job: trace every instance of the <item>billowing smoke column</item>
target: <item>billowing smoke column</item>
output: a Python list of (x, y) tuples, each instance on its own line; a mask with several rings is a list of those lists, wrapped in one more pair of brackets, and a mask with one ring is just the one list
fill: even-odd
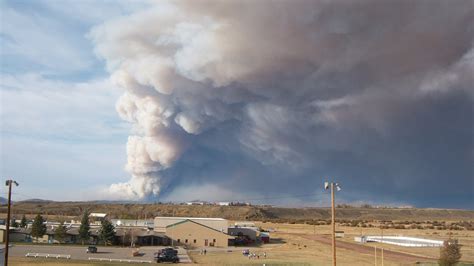
[[(209, 185), (238, 188), (252, 192), (252, 188), (263, 186), (270, 191), (294, 193), (317, 187), (324, 175), (340, 175), (354, 190), (367, 190), (368, 184), (379, 185), (402, 190), (416, 202), (413, 182), (426, 182), (435, 172), (415, 167), (419, 163), (431, 165), (443, 160), (448, 170), (461, 167), (459, 183), (466, 183), (473, 148), (468, 136), (472, 129), (460, 129), (459, 135), (438, 126), (465, 112), (472, 103), (473, 65), (473, 6), (471, 1), (458, 1), (454, 4), (443, 1), (354, 1), (187, 1), (158, 4), (146, 10), (98, 26), (90, 32), (98, 55), (106, 60), (113, 82), (126, 90), (116, 105), (120, 116), (134, 125), (127, 147), (128, 161), (126, 168), (132, 175), (131, 181), (111, 185), (109, 192), (122, 198), (141, 199), (188, 185)], [(456, 164), (440, 153), (427, 161), (419, 154), (444, 151), (429, 134), (437, 130), (437, 135), (447, 139), (457, 138), (467, 142), (466, 148), (459, 147), (462, 160)], [(458, 118), (459, 126), (469, 122), (469, 113), (467, 118)], [(437, 109), (449, 110), (453, 104), (458, 108), (446, 113)], [(417, 139), (425, 139), (426, 143), (418, 144)]]

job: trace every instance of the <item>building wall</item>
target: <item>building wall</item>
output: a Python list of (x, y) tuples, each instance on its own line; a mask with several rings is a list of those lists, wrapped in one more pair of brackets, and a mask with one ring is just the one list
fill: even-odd
[(5, 230), (0, 230), (0, 243), (4, 243), (5, 241)]
[(166, 226), (187, 220), (190, 220), (195, 222), (215, 229), (215, 230), (227, 233), (228, 221), (224, 219), (218, 218), (203, 218), (183, 217), (156, 217), (154, 221), (154, 231), (159, 232), (166, 232)]
[(37, 237), (32, 237), (32, 242), (35, 243), (48, 243), (48, 242), (50, 238), (50, 236), (46, 234), (41, 237), (35, 238)]
[(240, 233), (248, 237), (252, 240), (256, 241), (257, 237), (257, 231), (251, 228), (244, 228), (236, 227), (232, 227), (228, 229), (228, 231), (229, 235), (234, 236), (238, 236), (239, 234)]
[(0, 265), (4, 266), (2, 265), (4, 265), (4, 258), (5, 256), (4, 254), (5, 250), (4, 252), (4, 247), (1, 247), (0, 250)]
[(9, 238), (10, 242), (30, 242), (31, 240), (31, 238), (29, 234), (13, 232), (10, 232)]
[(175, 245), (184, 245), (190, 247), (204, 247), (209, 246), (224, 247), (228, 247), (228, 241), (230, 237), (224, 233), (217, 231), (195, 223), (189, 221), (170, 227), (166, 228), (166, 234), (171, 240), (172, 238)]

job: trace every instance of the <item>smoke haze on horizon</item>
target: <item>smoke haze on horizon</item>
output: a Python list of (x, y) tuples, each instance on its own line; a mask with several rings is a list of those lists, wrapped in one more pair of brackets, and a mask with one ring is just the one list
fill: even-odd
[(105, 192), (113, 198), (142, 199), (182, 199), (184, 195), (201, 199), (259, 195), (289, 195), (318, 192), (327, 176), (333, 177), (347, 189), (339, 196), (346, 201), (398, 202), (424, 206), (469, 207), (473, 192), (473, 161), (474, 7), (470, 1), (458, 1), (454, 4), (443, 1), (296, 1), (228, 1), (179, 1), (164, 3), (95, 26), (88, 35), (94, 44), (96, 54), (105, 61), (113, 83), (125, 90), (115, 106), (121, 118), (134, 125), (127, 145), (127, 170), (131, 175), (130, 181), (114, 183)]

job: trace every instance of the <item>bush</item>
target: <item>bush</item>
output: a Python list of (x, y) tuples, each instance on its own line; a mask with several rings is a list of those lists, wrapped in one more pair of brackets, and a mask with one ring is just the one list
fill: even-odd
[(448, 239), (450, 240), (445, 241), (443, 245), (440, 249), (440, 252), (439, 265), (444, 266), (449, 266), (454, 265), (459, 262), (459, 261), (462, 256), (460, 249), (460, 247), (457, 240), (453, 239)]

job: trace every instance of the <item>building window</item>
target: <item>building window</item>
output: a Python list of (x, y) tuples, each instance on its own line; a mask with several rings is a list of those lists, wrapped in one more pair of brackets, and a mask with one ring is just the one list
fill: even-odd
[(180, 239), (177, 239), (177, 242), (180, 243)]
[(216, 239), (213, 239), (214, 244), (216, 241)]
[(188, 243), (188, 239), (185, 239), (185, 243)]
[(197, 242), (195, 238), (193, 242), (194, 243), (196, 243)]

